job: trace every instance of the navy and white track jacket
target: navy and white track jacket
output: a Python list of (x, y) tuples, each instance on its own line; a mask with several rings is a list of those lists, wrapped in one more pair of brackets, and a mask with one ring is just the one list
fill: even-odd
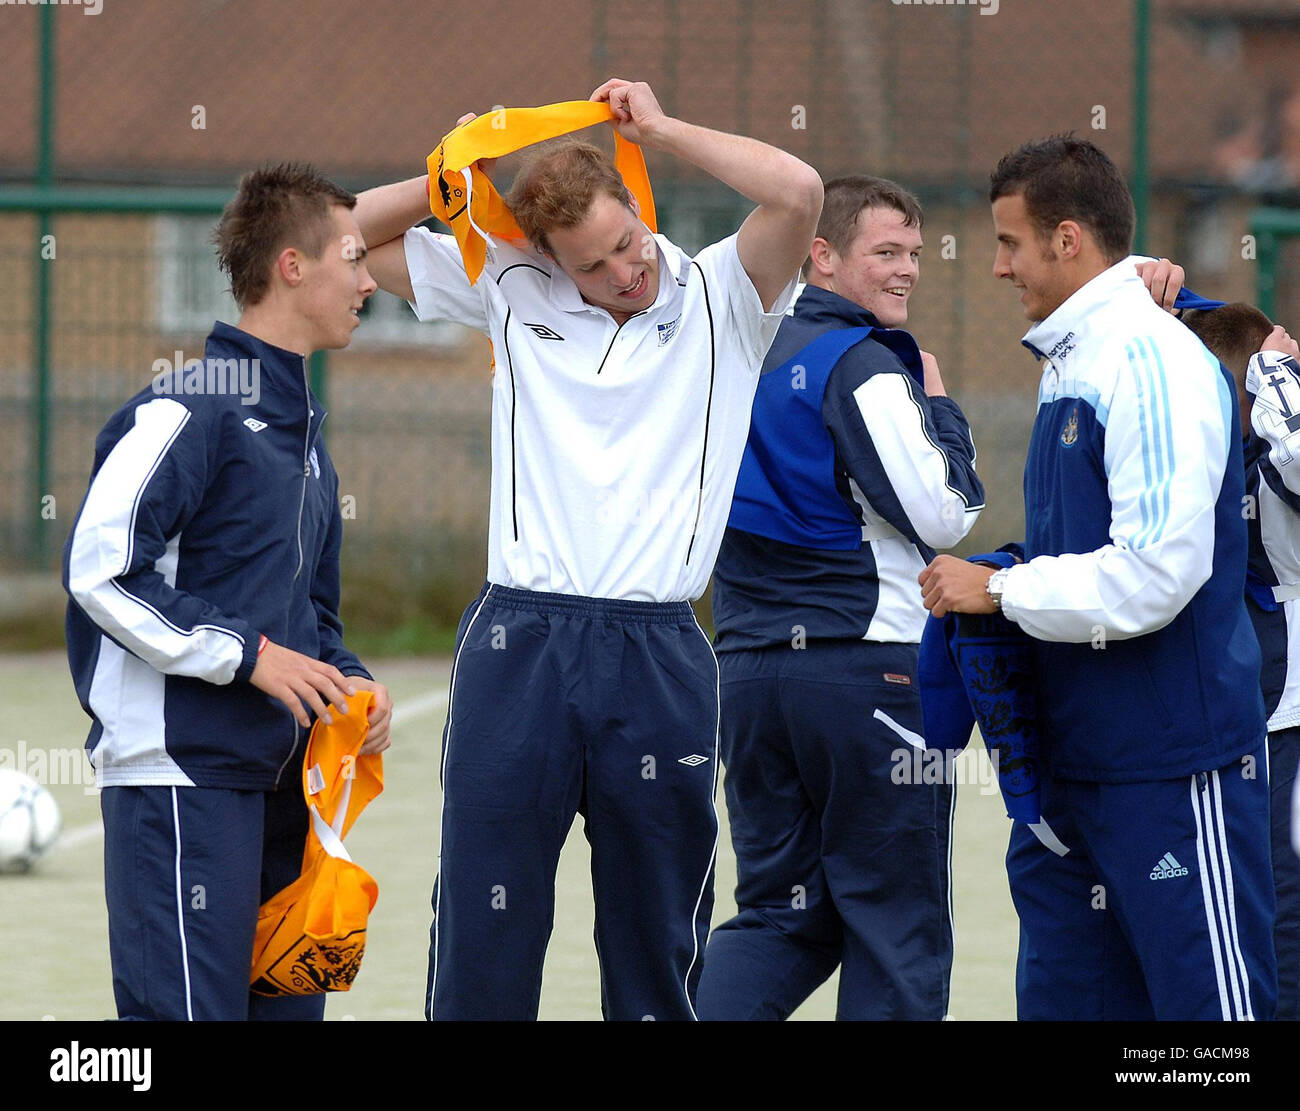
[(833, 292), (808, 285), (783, 323), (764, 364), (728, 524), (714, 573), (713, 610), (719, 652), (788, 644), (801, 628), (806, 639), (854, 639), (893, 643), (919, 643), (926, 617), (916, 579), (937, 548), (951, 547), (966, 535), (984, 504), (984, 489), (974, 469), (975, 451), (966, 418), (950, 398), (925, 396), (919, 348), (908, 332), (881, 327), (870, 312)]
[[(337, 475), (318, 435), (325, 413), (308, 386), (305, 359), (218, 322), (206, 342), (206, 373), (156, 380), (115, 413), (98, 437), (89, 490), (64, 550), (64, 584), (71, 597), (67, 615), (67, 652), (80, 701), (94, 721), (87, 742), (99, 785), (180, 785), (240, 789), (270, 789), (294, 779), (306, 734), (286, 707), (250, 684), (260, 636), (356, 675), (370, 676), (344, 643), (338, 613), (341, 522)], [(220, 385), (234, 377), (210, 372), (219, 360), (247, 360), (258, 388), (256, 405)]]
[(1179, 777), (1221, 767), (1256, 749), (1264, 737), (1259, 648), (1243, 601), (1247, 550), (1242, 452), (1235, 385), (1194, 335), (1153, 301), (1129, 256), (1091, 280), (1025, 335), (1024, 343), (1044, 364), (1024, 479), (1027, 562), (1009, 569), (1002, 594), (1003, 613), (1035, 639), (1042, 733), (1048, 769), (1061, 779), (1127, 782)]

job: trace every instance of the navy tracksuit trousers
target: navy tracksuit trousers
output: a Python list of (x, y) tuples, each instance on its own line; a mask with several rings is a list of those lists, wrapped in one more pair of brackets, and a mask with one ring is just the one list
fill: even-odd
[(1272, 933), (1275, 903), (1269, 841), (1269, 789), (1262, 743), (1259, 753), (1224, 767), (1177, 779), (1132, 783), (1075, 782), (1044, 775), (1040, 780), (1042, 816), (1057, 840), (1048, 846), (1022, 821), (1013, 824), (1007, 861), (1010, 890), (1021, 923), (1017, 983), (1018, 1017), (1023, 1020), (1272, 1020), (1278, 987)]
[(942, 1019), (946, 1013), (952, 956), (949, 851), (954, 788), (943, 780), (943, 763), (916, 759), (923, 742), (914, 645), (812, 640), (802, 650), (784, 646), (722, 653), (722, 741), (727, 807), (738, 870), (737, 915), (714, 930), (708, 945), (699, 997), (701, 1019), (784, 1019), (839, 966), (838, 1019)]
[(1300, 726), (1270, 733), (1268, 739), (1269, 757), (1270, 811), (1272, 835), (1272, 859), (1277, 911), (1274, 935), (1278, 972), (1277, 1020), (1282, 1021), (1300, 1021), (1300, 862), (1292, 843), (1292, 798), (1300, 755)]
[(252, 953), (259, 905), (299, 878), (309, 819), (298, 775), (279, 791), (157, 786), (104, 788), (100, 795), (105, 833), (105, 886), (114, 995), (120, 1019), (189, 1020), (304, 1020), (324, 1017), (325, 994), (270, 998), (249, 993)]
[(555, 867), (574, 816), (582, 813), (590, 846), (603, 1012), (607, 1019), (691, 1019), (711, 909), (717, 822), (713, 799), (717, 773), (717, 670), (715, 657), (688, 604), (617, 601), (519, 590), (488, 584), (460, 622), (442, 761), (443, 807), (425, 1015), (438, 1019), (533, 1019), (537, 1015), (544, 956), (553, 923)]

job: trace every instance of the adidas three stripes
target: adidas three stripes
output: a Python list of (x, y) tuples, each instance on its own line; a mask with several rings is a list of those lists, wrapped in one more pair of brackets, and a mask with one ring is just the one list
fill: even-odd
[(1067, 850), (1063, 856), (1044, 845), (1025, 823), (1015, 822), (1007, 860), (1011, 891), (1021, 922), (1017, 991), (1020, 1019), (1097, 1020), (1271, 1020), (1276, 1006), (1277, 979), (1271, 940), (1274, 898), (1269, 852), (1269, 788), (1263, 746), (1257, 753), (1224, 767), (1176, 779), (1126, 784), (1066, 781), (1046, 775), (1042, 784), (1042, 816)]

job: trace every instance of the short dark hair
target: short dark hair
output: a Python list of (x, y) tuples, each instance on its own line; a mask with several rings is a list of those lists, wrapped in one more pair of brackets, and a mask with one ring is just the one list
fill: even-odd
[(604, 193), (630, 208), (631, 195), (614, 163), (606, 153), (591, 143), (569, 138), (562, 138), (543, 145), (518, 173), (507, 200), (507, 207), (529, 241), (549, 254), (553, 254), (547, 232), (575, 227), (584, 221), (597, 195)]
[[(905, 226), (921, 228), (923, 220), (922, 206), (914, 195), (897, 183), (886, 179), (864, 175), (849, 175), (833, 179), (824, 185), (824, 201), (815, 236), (824, 239), (841, 255), (847, 252), (860, 230), (856, 221), (863, 210), (876, 207), (893, 209), (903, 214)], [(803, 272), (806, 277), (811, 264), (811, 257), (804, 262)]]
[(1272, 331), (1274, 325), (1263, 312), (1249, 304), (1238, 302), (1211, 309), (1185, 310), (1180, 318), (1239, 381), (1244, 383), (1251, 356), (1256, 353)]
[(1090, 231), (1110, 263), (1130, 254), (1136, 220), (1132, 196), (1118, 168), (1099, 147), (1070, 133), (1030, 142), (1003, 156), (991, 176), (989, 202), (1011, 195), (1023, 195), (1026, 212), (1044, 239), (1064, 220), (1073, 220)]
[(293, 246), (318, 259), (331, 238), (330, 212), (334, 204), (353, 209), (357, 196), (324, 178), (313, 166), (297, 163), (282, 163), (248, 172), (240, 181), (236, 196), (227, 204), (212, 236), (221, 269), (230, 276), (232, 295), (241, 309), (261, 301), (269, 288), (272, 263), (285, 248)]

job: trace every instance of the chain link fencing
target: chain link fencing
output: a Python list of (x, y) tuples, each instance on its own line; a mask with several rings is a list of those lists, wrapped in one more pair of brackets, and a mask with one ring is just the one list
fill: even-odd
[[(0, 122), (0, 420), (0, 572), (49, 577), (85, 489), (95, 435), (111, 411), (150, 380), (157, 360), (197, 355), (214, 318), (235, 319), (206, 237), (241, 171), (270, 160), (305, 159), (353, 190), (422, 173), (425, 155), (463, 111), (582, 98), (609, 75), (649, 81), (670, 115), (777, 144), (810, 162), (826, 177), (865, 171), (893, 178), (916, 192), (925, 206), (925, 250), (909, 328), (938, 359), (950, 392), (970, 416), (989, 505), (962, 550), (981, 550), (1023, 535), (1020, 474), (1035, 404), (1037, 366), (1018, 341), (1028, 326), (1011, 289), (993, 278), (987, 178), (999, 155), (1028, 139), (1071, 130), (1099, 142), (1131, 178), (1140, 197), (1142, 250), (1182, 261), (1198, 293), (1254, 301), (1262, 279), (1249, 219), (1258, 206), (1295, 207), (1300, 176), (1300, 7), (1291, 0), (1096, 0), (1088, 5), (1019, 0), (931, 3), (897, 0), (558, 0), (543, 7), (517, 0), (494, 0), (455, 10), (392, 0), (274, 4), (252, 0), (97, 0), (63, 5), (0, 4), (0, 53), (7, 60), (7, 107)], [(359, 626), (452, 625), (484, 575), (489, 472), (490, 349), (481, 337), (451, 325), (421, 326), (396, 298), (376, 296), (350, 348), (331, 354), (318, 379), (331, 413), (324, 430), (346, 495), (345, 618)], [(732, 232), (748, 210), (745, 201), (692, 168), (652, 152), (647, 155), (665, 233), (691, 251)], [(1300, 323), (1296, 238), (1282, 238), (1266, 275), (1278, 320)], [(51, 208), (50, 188), (92, 190), (81, 207)]]

